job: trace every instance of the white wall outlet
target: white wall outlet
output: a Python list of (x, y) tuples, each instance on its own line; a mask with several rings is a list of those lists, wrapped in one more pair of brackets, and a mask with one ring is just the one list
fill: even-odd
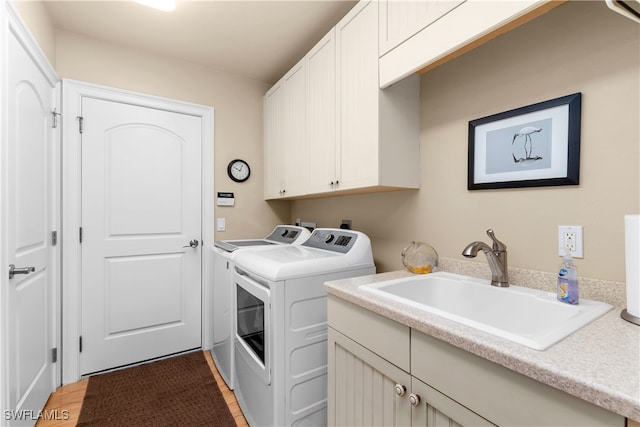
[(564, 256), (570, 251), (573, 258), (583, 258), (583, 226), (559, 226), (558, 241), (558, 256)]
[(217, 218), (217, 231), (225, 231), (226, 229), (226, 222), (225, 218)]

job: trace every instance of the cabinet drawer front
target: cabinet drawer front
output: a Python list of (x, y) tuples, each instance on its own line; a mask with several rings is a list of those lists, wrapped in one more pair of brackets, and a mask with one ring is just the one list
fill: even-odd
[(580, 399), (546, 385), (441, 341), (413, 330), (411, 341), (412, 360), (411, 373), (422, 381), (498, 425), (541, 426), (625, 426), (624, 418)]
[(410, 329), (406, 326), (333, 296), (329, 295), (327, 304), (329, 326), (369, 349), (400, 368), (408, 372), (410, 367)]

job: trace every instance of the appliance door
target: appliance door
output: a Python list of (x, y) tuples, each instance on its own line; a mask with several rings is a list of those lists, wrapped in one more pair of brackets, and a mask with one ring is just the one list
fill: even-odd
[(271, 382), (271, 305), (270, 301), (271, 292), (267, 285), (260, 283), (247, 275), (237, 267), (234, 276), (236, 304), (235, 311), (235, 338), (239, 344), (237, 350), (258, 377), (268, 386)]

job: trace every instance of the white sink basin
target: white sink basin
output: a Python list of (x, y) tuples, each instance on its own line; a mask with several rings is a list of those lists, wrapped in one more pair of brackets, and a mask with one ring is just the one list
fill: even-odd
[(422, 275), (359, 286), (362, 289), (382, 296), (515, 342), (537, 350), (544, 350), (601, 316), (613, 307), (609, 304), (581, 299), (579, 305), (570, 305), (557, 301), (555, 293), (546, 292), (517, 286), (502, 288), (491, 286), (488, 280), (483, 280), (442, 272)]

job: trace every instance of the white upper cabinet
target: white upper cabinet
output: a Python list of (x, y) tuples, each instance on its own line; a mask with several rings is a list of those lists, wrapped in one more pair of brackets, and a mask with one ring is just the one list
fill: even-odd
[[(378, 88), (378, 1), (360, 1), (291, 71), (265, 95), (265, 199), (315, 197), (326, 195), (419, 188), (420, 183), (419, 160), (419, 80), (417, 76), (405, 80), (383, 91)], [(279, 98), (276, 93), (280, 85), (283, 92)]]
[(264, 98), (264, 135), (263, 139), (264, 149), (265, 176), (264, 179), (265, 187), (264, 189), (265, 199), (272, 199), (282, 196), (282, 192), (285, 187), (285, 181), (283, 173), (284, 158), (282, 157), (284, 149), (283, 134), (284, 136), (284, 112), (283, 87), (282, 80), (273, 86), (267, 93)]
[(338, 179), (337, 170), (337, 125), (339, 111), (337, 107), (337, 77), (335, 27), (307, 54), (308, 92), (307, 98), (308, 170), (309, 178), (308, 193), (320, 193), (333, 190)]
[(419, 155), (419, 80), (417, 76), (406, 79), (383, 91), (378, 88), (378, 1), (361, 1), (336, 25), (336, 37), (339, 75), (338, 92), (338, 103), (340, 110), (339, 130), (340, 174), (337, 190), (348, 191), (355, 189), (378, 191), (405, 188), (420, 188)]
[(283, 168), (285, 183), (283, 194), (289, 193), (293, 195), (298, 195), (305, 191), (308, 180), (308, 174), (306, 173), (307, 145), (307, 84), (306, 61), (302, 60), (284, 76), (284, 152), (282, 156), (285, 161)]
[(379, 55), (382, 56), (386, 53), (426, 27), (453, 9), (465, 0), (381, 0), (379, 7)]
[[(502, 33), (559, 5), (562, 1), (532, 0), (503, 1), (497, 0), (467, 0), (458, 4), (455, 0), (449, 1), (416, 0), (412, 1), (380, 0), (381, 16), (380, 24), (381, 44), (379, 69), (380, 75), (380, 87), (384, 88), (428, 66), (451, 58)], [(434, 3), (433, 10), (429, 10), (425, 3)], [(402, 28), (403, 22), (407, 23), (406, 29)]]
[(379, 91), (376, 83), (377, 77), (377, 3), (369, 1), (357, 4), (336, 27), (337, 39), (337, 48), (340, 80), (338, 86), (340, 113), (339, 137), (340, 147), (340, 175), (338, 185), (341, 189), (377, 185), (377, 171), (379, 155), (377, 143), (379, 137), (378, 130), (378, 99)]
[(307, 110), (306, 105), (306, 96), (307, 80), (305, 62), (301, 60), (277, 83), (268, 91), (264, 98), (264, 127), (265, 199), (271, 199), (285, 197), (301, 193), (306, 183), (307, 134), (306, 129)]

